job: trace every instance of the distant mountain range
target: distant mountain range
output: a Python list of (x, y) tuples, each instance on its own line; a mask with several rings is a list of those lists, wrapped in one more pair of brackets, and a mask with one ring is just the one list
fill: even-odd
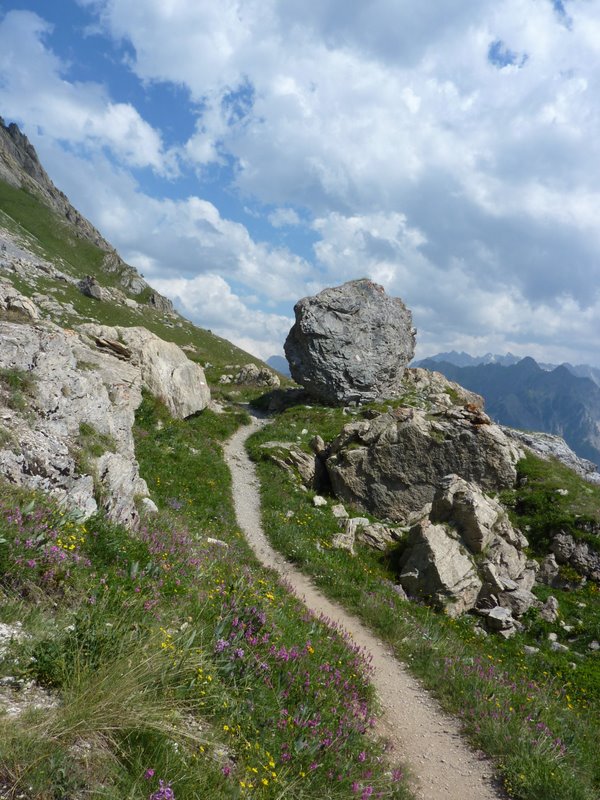
[[(430, 356), (426, 359), (413, 363), (413, 366), (422, 366), (423, 361), (445, 362), (460, 367), (467, 367), (494, 364), (507, 367), (512, 366), (524, 359), (520, 356), (516, 356), (509, 352), (503, 355), (488, 353), (482, 356), (473, 356), (463, 351), (459, 352), (454, 350)], [(589, 378), (600, 387), (600, 369), (584, 364), (574, 366), (566, 362), (560, 365), (543, 362), (537, 362), (538, 366), (544, 371), (551, 371), (560, 366), (564, 367), (575, 376)]]
[(267, 359), (266, 364), (276, 370), (281, 374), (285, 376), (290, 377), (290, 371), (288, 363), (286, 358), (282, 356), (278, 355), (273, 355)]
[[(486, 411), (499, 423), (522, 429), (548, 432), (562, 436), (578, 455), (600, 465), (600, 370), (584, 365), (577, 367), (565, 364), (560, 366), (540, 365), (531, 357), (520, 359), (510, 354), (503, 356), (487, 355), (479, 358), (455, 352), (436, 355), (413, 364), (440, 372), (448, 378), (483, 396), (486, 402)], [(460, 364), (453, 363), (446, 358), (460, 360)]]

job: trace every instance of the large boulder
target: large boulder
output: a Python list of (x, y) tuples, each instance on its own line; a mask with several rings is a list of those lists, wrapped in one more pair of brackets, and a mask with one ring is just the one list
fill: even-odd
[(455, 407), (436, 413), (410, 408), (398, 408), (369, 420), (350, 422), (332, 443), (326, 466), (335, 493), (342, 499), (366, 508), (377, 516), (402, 522), (432, 500), (444, 476), (453, 473), (478, 484), (485, 490), (495, 491), (513, 486), (516, 479), (516, 463), (520, 454), (518, 448), (509, 441), (498, 426), (491, 423), (478, 407)]
[[(531, 591), (536, 566), (526, 558), (527, 539), (513, 527), (499, 502), (485, 495), (478, 486), (454, 475), (444, 477), (433, 499), (429, 516), (412, 528), (401, 562), (400, 581), (404, 589), (411, 595), (428, 598), (454, 616), (473, 608), (487, 618), (492, 628), (496, 613), (500, 613), (505, 624), (510, 619), (515, 623), (504, 627), (514, 629), (517, 623), (512, 619), (521, 616), (537, 601)], [(506, 611), (490, 613), (499, 608)]]
[(446, 526), (433, 524), (430, 520), (424, 520), (411, 529), (406, 551), (402, 560), (399, 579), (402, 586), (410, 595), (425, 598), (453, 617), (474, 608), (482, 585), (474, 563), (459, 536)]
[(241, 368), (234, 378), (235, 383), (275, 389), (280, 387), (280, 379), (275, 373), (265, 367), (260, 367), (253, 363), (248, 363)]
[(119, 358), (128, 360), (140, 369), (143, 382), (149, 392), (164, 402), (173, 416), (181, 419), (204, 409), (210, 403), (210, 391), (202, 368), (187, 357), (180, 347), (173, 343), (165, 341), (143, 327), (111, 327), (91, 323), (79, 326), (79, 330), (91, 338), (96, 344)]
[(401, 392), (400, 385), (405, 368), (413, 357), (415, 335), (411, 314), (400, 298), (388, 297), (382, 287), (366, 279), (347, 282), (340, 286), (326, 289), (315, 296), (303, 298), (294, 307), (296, 321), (289, 333), (284, 346), (292, 377), (317, 399), (327, 403), (344, 404), (354, 401), (369, 401), (397, 396)]

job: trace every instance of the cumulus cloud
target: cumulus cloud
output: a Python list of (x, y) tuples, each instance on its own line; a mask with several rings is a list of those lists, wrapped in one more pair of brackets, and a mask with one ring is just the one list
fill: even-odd
[(97, 83), (69, 81), (64, 77), (68, 67), (44, 43), (52, 27), (36, 14), (25, 11), (11, 11), (0, 22), (0, 106), (5, 116), (25, 121), (41, 130), (44, 135), (76, 145), (82, 145), (93, 151), (105, 148), (124, 164), (131, 167), (149, 167), (162, 174), (172, 173), (176, 167), (173, 154), (165, 153), (159, 133), (146, 122), (131, 104), (112, 102), (103, 86)]
[[(367, 274), (404, 298), (415, 311), (422, 347), (443, 349), (465, 341), (480, 349), (529, 347), (534, 354), (584, 352), (597, 363), (587, 343), (598, 335), (594, 314), (599, 304), (600, 239), (596, 218), (600, 197), (593, 165), (600, 160), (600, 0), (478, 0), (430, 0), (417, 4), (395, 0), (375, 0), (371, 3), (228, 0), (216, 4), (207, 0), (78, 0), (95, 14), (103, 33), (132, 47), (128, 66), (140, 81), (173, 84), (187, 89), (197, 125), (180, 152), (181, 164), (190, 165), (203, 177), (211, 167), (256, 209), (287, 242), (305, 232), (310, 243), (317, 237), (312, 261), (279, 246), (253, 240), (247, 229), (198, 196), (159, 201), (125, 189), (110, 205), (90, 200), (95, 216), (122, 247), (159, 279), (194, 282), (196, 274), (222, 276), (235, 296), (254, 293), (253, 281), (266, 313), (279, 314), (283, 303), (345, 279)], [(136, 150), (147, 164), (164, 171), (168, 160), (157, 135), (130, 106), (110, 127), (118, 133), (131, 125), (144, 144)], [(81, 90), (84, 112), (96, 121), (117, 105), (98, 87), (65, 82), (67, 88), (45, 83), (68, 107)], [(44, 28), (31, 29), (31, 16), (27, 34), (17, 31), (33, 65), (60, 79), (61, 66), (44, 47)], [(99, 123), (74, 124), (83, 142), (96, 139), (131, 166), (135, 155), (125, 149), (123, 132), (102, 140)], [(15, 77), (7, 96), (14, 101), (34, 75), (31, 65), (21, 85)], [(27, 119), (42, 111), (40, 101), (27, 106)]]

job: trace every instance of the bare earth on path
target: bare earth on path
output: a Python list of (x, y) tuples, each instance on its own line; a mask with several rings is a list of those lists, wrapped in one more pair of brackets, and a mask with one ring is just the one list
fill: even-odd
[(262, 529), (259, 484), (255, 469), (245, 450), (245, 440), (265, 422), (252, 418), (252, 424), (239, 429), (225, 445), (225, 458), (231, 472), (233, 497), (238, 523), (259, 560), (266, 566), (278, 572), (312, 611), (328, 617), (349, 632), (356, 643), (372, 654), (373, 680), (383, 711), (377, 731), (391, 742), (398, 757), (408, 763), (414, 780), (413, 788), (419, 800), (499, 800), (506, 796), (492, 785), (493, 768), (490, 762), (475, 753), (461, 737), (459, 723), (441, 710), (437, 703), (392, 654), (390, 648), (383, 643), (358, 620), (318, 591), (311, 581), (271, 547)]

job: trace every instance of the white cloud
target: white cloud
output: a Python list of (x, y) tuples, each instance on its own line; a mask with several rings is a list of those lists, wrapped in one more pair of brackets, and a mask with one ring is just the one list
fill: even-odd
[(301, 219), (295, 210), (290, 208), (278, 208), (268, 215), (268, 219), (271, 225), (276, 228), (295, 226), (299, 225), (301, 223)]
[[(211, 166), (232, 179), (228, 188), (251, 198), (253, 209), (276, 207), (267, 217), (273, 227), (294, 226), (293, 237), (302, 233), (302, 220), (312, 219), (315, 261), (313, 265), (286, 249), (253, 240), (244, 226), (225, 218), (215, 206), (196, 196), (163, 201), (141, 195), (121, 174), (117, 196), (91, 198), (89, 188), (78, 187), (105, 232), (155, 278), (182, 281), (193, 297), (195, 276), (221, 276), (234, 296), (250, 310), (256, 306), (240, 296), (256, 292), (264, 313), (329, 284), (367, 274), (413, 306), (423, 346), (491, 342), (482, 349), (531, 347), (531, 352), (585, 352), (597, 362), (587, 342), (596, 341), (600, 251), (596, 215), (600, 199), (594, 165), (600, 161), (600, 0), (571, 0), (566, 23), (549, 0), (427, 0), (418, 4), (395, 0), (374, 0), (369, 5), (331, 0), (312, 2), (264, 0), (137, 0), (79, 0), (98, 12), (104, 31), (133, 45), (130, 67), (142, 82), (168, 82), (187, 89), (198, 121), (179, 157), (203, 176)], [(131, 107), (120, 109), (98, 85), (65, 82), (61, 64), (43, 48), (44, 29), (34, 29), (18, 34), (29, 56), (23, 78), (13, 77), (6, 96), (32, 121), (38, 112), (54, 138), (59, 138), (60, 102), (66, 105), (79, 141), (111, 149), (128, 166), (136, 157), (158, 170), (168, 171), (169, 161), (158, 136)], [(18, 100), (35, 81), (37, 64), (44, 73), (38, 80), (57, 100), (45, 118), (41, 101)], [(127, 149), (125, 130), (138, 134), (141, 145)], [(221, 308), (231, 310), (233, 301), (223, 289)], [(494, 42), (505, 58), (488, 58)], [(102, 134), (107, 118), (114, 135)], [(250, 316), (240, 311), (239, 318), (251, 326)], [(78, 121), (78, 104), (87, 122)]]
[(103, 86), (97, 83), (70, 81), (65, 78), (68, 66), (60, 61), (45, 45), (45, 40), (52, 28), (37, 15), (26, 11), (11, 11), (0, 22), (0, 106), (5, 116), (26, 121), (40, 129), (45, 136), (77, 145), (82, 145), (91, 151), (106, 148), (122, 163), (131, 167), (149, 167), (162, 174), (172, 173), (176, 167), (173, 154), (164, 153), (160, 134), (147, 123), (131, 104), (112, 102)]

